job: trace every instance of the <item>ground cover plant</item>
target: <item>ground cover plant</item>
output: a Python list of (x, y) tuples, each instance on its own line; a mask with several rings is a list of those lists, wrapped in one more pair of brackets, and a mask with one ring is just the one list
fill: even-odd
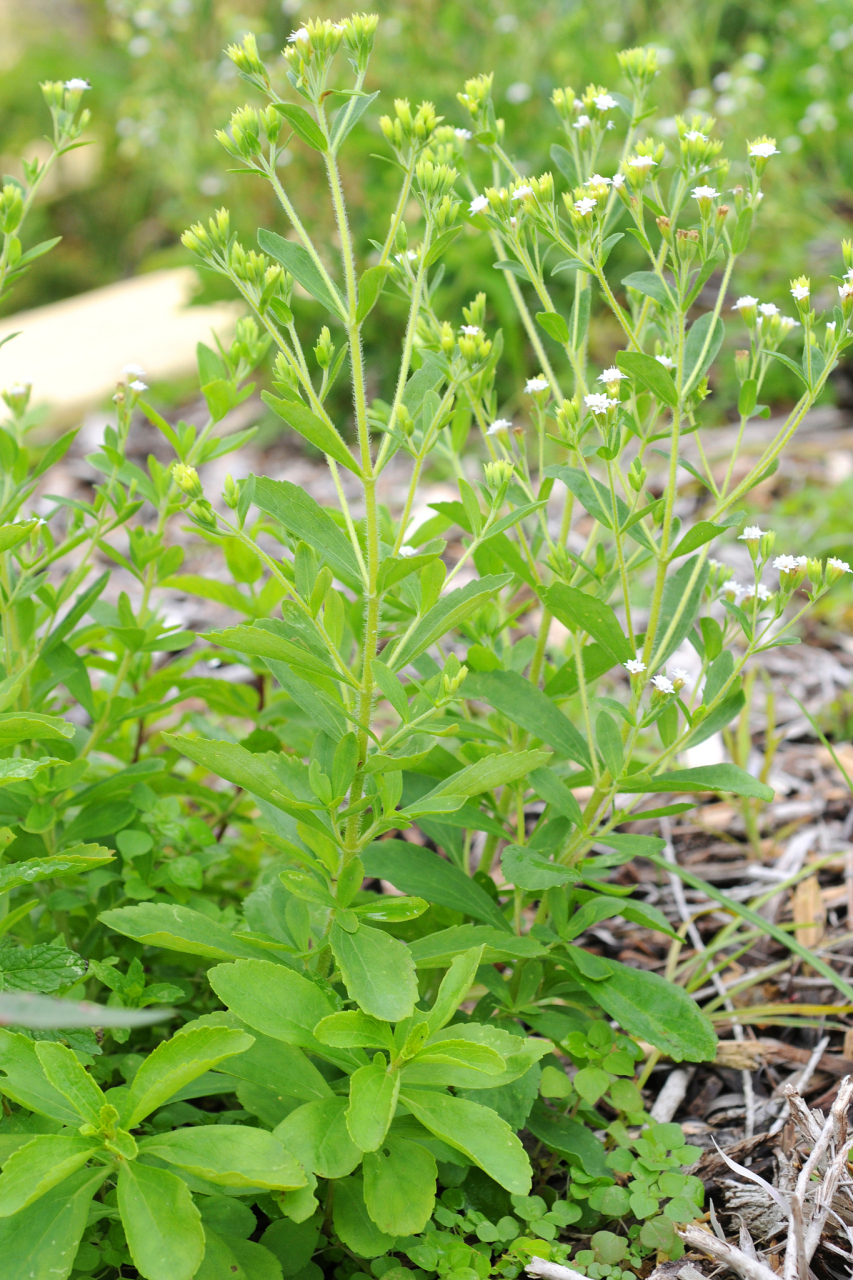
[[(620, 828), (684, 812), (709, 791), (761, 803), (774, 791), (735, 762), (688, 768), (679, 755), (730, 724), (743, 708), (746, 663), (796, 639), (799, 617), (850, 571), (845, 561), (788, 554), (738, 506), (772, 469), (850, 340), (853, 258), (844, 245), (833, 320), (817, 322), (805, 276), (791, 282), (795, 319), (728, 288), (761, 203), (761, 178), (777, 147), (766, 136), (745, 141), (747, 176), (731, 193), (710, 118), (684, 118), (670, 147), (643, 136), (658, 70), (654, 49), (624, 51), (621, 86), (555, 92), (554, 174), (522, 174), (483, 75), (464, 85), (458, 126), (402, 99), (380, 123), (400, 192), (378, 237), (355, 243), (337, 158), (375, 100), (364, 88), (377, 20), (358, 14), (343, 22), (309, 21), (287, 41), (287, 82), (273, 82), (250, 35), (227, 56), (267, 105), (240, 109), (218, 138), (247, 182), (269, 181), (280, 207), (277, 224), (243, 245), (223, 209), (185, 233), (185, 245), (240, 292), (248, 310), (228, 348), (198, 350), (207, 424), (169, 423), (149, 400), (142, 370), (129, 366), (94, 465), (103, 478), (88, 502), (50, 495), (49, 473), (74, 435), (36, 449), (29, 387), (5, 391), (2, 517), (2, 827), (0, 983), (6, 992), (72, 996), (67, 1027), (40, 1006), (0, 1035), (0, 1254), (9, 1277), (140, 1275), (153, 1280), (414, 1274), (514, 1280), (533, 1255), (617, 1280), (684, 1251), (677, 1229), (703, 1213), (703, 1184), (685, 1171), (696, 1154), (678, 1124), (652, 1122), (641, 1090), (658, 1058), (697, 1063), (714, 1057), (717, 1007), (693, 999), (720, 961), (765, 933), (853, 1000), (848, 982), (792, 934), (698, 881), (734, 918), (714, 945), (678, 967), (685, 932), (610, 876), (636, 857), (697, 882), (666, 858), (664, 839)], [(198, 471), (246, 442), (226, 424), (269, 352), (275, 363), (269, 410), (325, 457), (340, 502), (325, 508), (296, 484), (251, 474), (207, 495)], [(462, 236), (488, 239), (538, 361), (519, 420), (498, 417), (494, 382), (502, 344), (479, 293), (459, 318), (440, 311), (441, 256)], [(703, 461), (699, 412), (729, 322), (743, 338), (735, 360), (741, 437), (758, 414), (767, 369), (781, 362), (802, 389), (796, 406), (746, 475), (718, 477)], [(326, 169), (340, 256), (315, 240), (275, 162), (283, 145), (310, 147)], [(622, 917), (672, 939), (671, 980), (598, 954), (578, 941), (590, 927)], [(408, 315), (388, 399), (371, 395), (361, 328), (394, 292)], [(28, 266), (20, 232), (40, 171), (3, 188), (3, 283)], [(165, 622), (167, 591), (193, 592), (230, 610), (234, 624), (197, 636)], [(57, 154), (80, 141), (85, 81), (46, 85)], [(589, 360), (587, 333), (593, 293), (611, 308), (624, 347), (603, 371)], [(141, 1029), (106, 1016), (99, 1036), (75, 1001), (84, 993), (124, 1012), (174, 1005), (176, 1020)], [(173, 465), (127, 458), (128, 432), (141, 413), (174, 449)], [(177, 522), (220, 552), (222, 571), (208, 578), (184, 572)], [(420, 486), (437, 459), (459, 491), (416, 522)], [(754, 579), (740, 586), (710, 553), (739, 537), (749, 550)], [(606, 268), (617, 239), (632, 234), (649, 268), (617, 279)], [(411, 478), (399, 512), (380, 504), (377, 484), (393, 459)], [(685, 473), (707, 493), (701, 520), (682, 524), (677, 501)], [(294, 320), (307, 294), (328, 317), (306, 349)], [(355, 434), (329, 413), (333, 385), (349, 381)], [(121, 566), (137, 587), (111, 600), (108, 563)], [(560, 312), (549, 290), (554, 274), (570, 281), (571, 307)], [(675, 664), (684, 644), (699, 657), (696, 680)]]

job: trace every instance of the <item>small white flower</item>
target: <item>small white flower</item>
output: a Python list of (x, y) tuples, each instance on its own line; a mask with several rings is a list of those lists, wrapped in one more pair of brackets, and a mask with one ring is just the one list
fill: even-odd
[(834, 335), (836, 327), (836, 321), (826, 323), (826, 329), (827, 335)]
[(124, 366), (122, 372), (125, 374), (133, 377), (144, 378), (146, 371), (140, 365), (131, 363)]
[(536, 394), (545, 391), (549, 388), (549, 382), (544, 378), (540, 376), (526, 380), (525, 391), (528, 394)]
[(673, 694), (675, 691), (672, 681), (665, 675), (657, 675), (650, 680), (652, 685), (659, 693), (669, 694)]
[(573, 127), (578, 130), (588, 128), (590, 124), (590, 119), (588, 115), (582, 113), (574, 124)]
[(398, 553), (399, 557), (408, 558), (417, 555), (417, 548), (407, 545), (401, 547)]
[(733, 310), (741, 310), (758, 306), (758, 299), (750, 295), (744, 295), (735, 302), (732, 307)]
[(533, 189), (528, 185), (523, 185), (515, 190), (512, 194), (511, 199), (514, 201), (530, 196), (534, 194)]
[(67, 91), (76, 92), (81, 92), (91, 89), (91, 85), (86, 79), (80, 78), (72, 78), (64, 82), (64, 87)]
[(838, 287), (838, 293), (840, 298), (843, 299), (853, 296), (853, 280), (848, 280), (842, 285)]
[(810, 287), (807, 285), (793, 285), (790, 290), (791, 295), (798, 301), (808, 298), (810, 294)]
[(783, 335), (790, 331), (793, 327), (800, 327), (800, 322), (789, 317), (785, 316), (780, 316), (780, 326), (783, 332)]
[(462, 142), (470, 140), (473, 136), (471, 131), (464, 128), (455, 128), (454, 131), (455, 137)]
[(466, 324), (461, 326), (461, 332), (468, 336), (477, 336), (481, 331), (479, 326)]
[(760, 583), (758, 585), (752, 584), (748, 585), (743, 592), (745, 598), (750, 599), (757, 596), (760, 601), (765, 601), (771, 598), (772, 593), (764, 584)]
[(769, 318), (775, 315), (779, 314), (779, 307), (772, 303), (759, 304), (758, 309), (761, 315)]
[(489, 427), (486, 434), (490, 436), (496, 435), (503, 431), (507, 431), (512, 428), (512, 421), (502, 418), (498, 418)]
[(646, 664), (639, 658), (626, 661), (622, 664), (631, 675), (637, 675), (642, 673), (646, 668)]
[(615, 189), (621, 189), (625, 183), (625, 178), (623, 174), (617, 173), (612, 180), (612, 184)]
[(695, 142), (699, 141), (706, 142), (708, 141), (708, 137), (698, 130), (690, 130), (684, 134), (684, 140), (691, 142)]
[(29, 389), (25, 384), (15, 384), (7, 390), (7, 394), (11, 396), (19, 396), (26, 395)]
[(591, 393), (584, 396), (584, 402), (593, 414), (605, 414), (609, 409), (617, 406), (618, 400), (610, 397), (602, 393)]
[(837, 572), (846, 573), (850, 573), (851, 569), (850, 564), (836, 557), (829, 557), (827, 560), (827, 567), (833, 569)]
[(745, 594), (747, 588), (740, 584), (734, 580), (729, 580), (723, 587), (723, 591), (737, 597)]
[(662, 367), (668, 370), (672, 370), (674, 367), (674, 361), (671, 357), (664, 355), (656, 355), (654, 358)]
[(518, 220), (515, 216), (511, 216), (509, 220), (510, 227), (513, 231), (517, 229)]
[(309, 34), (306, 28), (302, 27), (297, 30), (292, 32), (288, 37), (288, 43), (294, 43), (309, 40)]
[(595, 173), (591, 178), (586, 181), (583, 185), (590, 186), (611, 186), (612, 179)]
[(598, 376), (597, 381), (604, 383), (620, 382), (625, 376), (617, 367), (613, 366), (606, 369)]
[(777, 570), (781, 573), (786, 573), (795, 572), (798, 567), (798, 561), (796, 557), (788, 554), (784, 554), (776, 557), (773, 562), (773, 568)]
[(645, 155), (638, 155), (630, 158), (627, 162), (630, 166), (640, 170), (649, 169), (658, 164), (651, 156)]
[(763, 531), (757, 526), (746, 526), (742, 534), (738, 536), (738, 540), (757, 540), (764, 536), (765, 531)]
[(711, 200), (719, 197), (720, 193), (714, 188), (707, 185), (699, 185), (693, 189), (692, 194), (693, 198), (700, 200), (706, 199)]
[(577, 212), (582, 215), (586, 215), (594, 211), (597, 207), (597, 201), (590, 197), (584, 197), (574, 202), (574, 207)]
[(148, 385), (144, 382), (138, 379), (136, 379), (129, 383), (129, 388), (135, 392), (140, 393), (148, 389)]
[(608, 120), (605, 126), (606, 131), (612, 131), (615, 129), (615, 125), (612, 120)]
[(678, 667), (672, 670), (672, 680), (684, 683), (688, 682), (690, 679), (690, 673), (685, 669)]
[(753, 157), (768, 158), (775, 154), (779, 154), (779, 152), (772, 142), (759, 142), (749, 145), (749, 156)]
[(618, 106), (616, 100), (608, 93), (597, 95), (594, 99), (594, 104), (598, 110), (603, 111), (612, 110)]
[(486, 196), (481, 194), (474, 197), (469, 206), (469, 214), (475, 215), (485, 210), (489, 207), (489, 202)]

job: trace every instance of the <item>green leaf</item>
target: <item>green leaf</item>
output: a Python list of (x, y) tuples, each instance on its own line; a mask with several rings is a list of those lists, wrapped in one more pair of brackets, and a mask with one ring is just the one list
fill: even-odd
[(195, 1176), (224, 1187), (287, 1190), (306, 1185), (307, 1179), (300, 1165), (279, 1140), (265, 1130), (242, 1125), (208, 1126), (183, 1128), (141, 1140), (140, 1152), (146, 1152)]
[(240, 1031), (222, 1027), (207, 1026), (197, 1027), (188, 1026), (178, 1032), (170, 1039), (159, 1044), (142, 1062), (132, 1082), (123, 1106), (121, 1126), (129, 1130), (135, 1128), (143, 1119), (180, 1089), (231, 1055), (238, 1054), (251, 1047), (254, 1038)]
[[(472, 1073), (481, 1077), (503, 1077), (507, 1069), (504, 1058), (487, 1044), (471, 1043), (465, 1040), (449, 1038), (437, 1040), (433, 1037), (403, 1069), (405, 1083), (425, 1084), (430, 1083), (463, 1087), (472, 1083)], [(498, 1082), (494, 1079), (480, 1079), (475, 1082), (489, 1088)]]
[(502, 930), (508, 930), (509, 926), (496, 904), (485, 890), (457, 867), (430, 850), (399, 840), (390, 839), (371, 844), (362, 856), (366, 876), (386, 880), (405, 893), (418, 895), (428, 902), (455, 910)]
[(306, 1221), (297, 1223), (287, 1218), (274, 1219), (261, 1236), (261, 1244), (274, 1254), (288, 1276), (295, 1275), (310, 1263), (316, 1248), (321, 1225), (321, 1218), (316, 1216)]
[(264, 402), (273, 412), (322, 452), (357, 475), (361, 474), (360, 467), (338, 432), (332, 424), (320, 418), (305, 406), (296, 402), (279, 398), (267, 391), (262, 391), (261, 396)]
[(691, 387), (703, 377), (717, 355), (725, 335), (725, 324), (719, 317), (715, 323), (713, 312), (709, 312), (697, 318), (688, 332), (684, 346), (683, 366), (684, 372), (684, 387)]
[(274, 1131), (274, 1135), (299, 1162), (305, 1170), (325, 1178), (342, 1178), (351, 1173), (361, 1161), (362, 1153), (353, 1143), (348, 1131), (345, 1113), (348, 1103), (348, 1098), (337, 1096), (300, 1106), (283, 1120)]
[(338, 150), (347, 136), (366, 110), (375, 100), (379, 95), (379, 90), (369, 94), (361, 94), (350, 98), (336, 114), (331, 132), (331, 147), (334, 152)]
[(581, 906), (570, 918), (568, 924), (562, 931), (562, 936), (571, 939), (577, 937), (590, 927), (604, 919), (618, 917), (637, 923), (646, 928), (663, 933), (675, 939), (679, 935), (673, 931), (663, 913), (656, 908), (642, 902), (629, 899), (596, 895)]
[(0, 1252), (3, 1280), (66, 1280), (72, 1269), (82, 1235), (87, 1225), (89, 1210), (93, 1197), (108, 1175), (108, 1167), (95, 1170), (82, 1170), (53, 1188), (29, 1206), (13, 1216), (0, 1219)]
[(0, 1178), (0, 1218), (8, 1217), (21, 1211), (85, 1164), (100, 1144), (94, 1140), (74, 1135), (45, 1134), (34, 1137), (5, 1160)]
[(336, 288), (324, 275), (310, 253), (300, 244), (287, 240), (275, 233), (261, 228), (258, 232), (258, 242), (262, 250), (283, 266), (306, 291), (337, 317), (346, 322), (347, 310)]
[(288, 122), (301, 139), (314, 149), (325, 153), (328, 149), (326, 140), (318, 124), (305, 108), (295, 104), (276, 102), (272, 105)]
[(200, 1216), (185, 1181), (167, 1171), (134, 1162), (123, 1161), (120, 1167), (117, 1186), (117, 1201), (131, 1256), (135, 1265), (146, 1280), (192, 1280), (202, 1260), (205, 1245)]
[(529, 1161), (522, 1145), (508, 1124), (488, 1108), (466, 1100), (435, 1092), (406, 1087), (399, 1098), (428, 1130), (465, 1155), (495, 1181), (512, 1193), (526, 1195), (530, 1192), (531, 1176)]
[(482, 961), (483, 947), (479, 946), (471, 949), (454, 958), (442, 981), (427, 1020), (427, 1027), (430, 1035), (437, 1032), (448, 1023), (467, 994), (476, 977), (477, 969)]
[(83, 1119), (97, 1128), (100, 1124), (100, 1111), (106, 1100), (100, 1088), (82, 1065), (72, 1050), (57, 1042), (46, 1041), (36, 1044), (36, 1053), (46, 1078), (71, 1104)]
[(639, 352), (630, 352), (620, 351), (617, 355), (617, 365), (622, 371), (638, 381), (661, 402), (674, 409), (678, 403), (678, 392), (670, 372), (653, 357)]
[(361, 324), (373, 308), (386, 283), (390, 269), (386, 263), (366, 269), (358, 285), (358, 304), (356, 314), (356, 322)]
[(613, 656), (615, 662), (622, 663), (636, 656), (628, 639), (624, 634), (612, 608), (603, 601), (577, 588), (559, 583), (540, 592), (544, 604), (552, 614), (572, 631), (582, 631), (588, 634)]
[(363, 1183), (361, 1177), (347, 1177), (336, 1183), (333, 1210), (333, 1222), (335, 1230), (344, 1245), (359, 1257), (372, 1258), (388, 1253), (394, 1246), (395, 1239), (381, 1231), (369, 1215), (365, 1203)]
[(320, 1021), (335, 1010), (331, 1000), (319, 986), (292, 970), (265, 960), (243, 960), (232, 964), (216, 966), (207, 973), (210, 985), (225, 1005), (249, 1026), (272, 1038), (313, 1050), (320, 1048), (312, 1032)]
[[(212, 643), (268, 660), (278, 660), (293, 666), (298, 671), (349, 684), (353, 688), (358, 688), (356, 680), (346, 672), (319, 658), (303, 645), (292, 642), (279, 633), (261, 625), (253, 626), (238, 625), (234, 627), (202, 634), (202, 638)], [(216, 746), (233, 745), (216, 743)], [(184, 743), (192, 740), (180, 739)]]
[(679, 542), (670, 555), (670, 560), (676, 559), (697, 549), (712, 540), (728, 527), (708, 521), (698, 521)]
[(560, 754), (586, 767), (590, 765), (589, 751), (583, 737), (574, 725), (539, 688), (516, 672), (497, 670), (486, 672), (469, 672), (464, 685), (464, 696), (486, 702), (519, 726), (545, 742)]
[[(654, 655), (654, 668), (662, 667), (679, 646), (690, 630), (701, 604), (709, 570), (707, 563), (703, 564), (691, 589), (689, 584), (696, 567), (696, 557), (692, 557), (681, 566), (678, 571), (667, 579), (664, 589), (657, 632), (657, 646)], [(680, 619), (670, 632), (670, 626), (677, 613)], [(668, 636), (665, 646), (662, 640)]]
[(673, 310), (675, 303), (675, 299), (671, 290), (666, 285), (659, 275), (652, 272), (633, 272), (622, 279), (623, 286), (632, 288), (655, 301), (662, 309)]
[(554, 862), (544, 853), (525, 847), (509, 843), (501, 853), (501, 868), (506, 879), (509, 883), (526, 890), (542, 890), (576, 881), (579, 874), (573, 869)]
[(786, 355), (777, 351), (768, 351), (768, 355), (778, 360), (797, 376), (797, 380), (805, 386), (809, 386), (800, 366), (792, 359)]
[(23, 947), (7, 940), (0, 943), (0, 984), (7, 989), (45, 994), (67, 987), (85, 975), (87, 968), (86, 961), (76, 953), (67, 949), (56, 939), (49, 943), (37, 943), (30, 947)]
[(79, 1127), (79, 1113), (68, 1101), (47, 1079), (37, 1056), (34, 1041), (26, 1036), (0, 1028), (0, 1078), (0, 1091), (15, 1102), (29, 1110), (74, 1127)]
[(159, 946), (172, 951), (202, 956), (214, 960), (227, 960), (257, 956), (257, 948), (235, 936), (231, 931), (209, 917), (188, 907), (163, 903), (145, 903), (138, 906), (114, 909), (101, 913), (99, 919), (117, 932), (151, 946)]
[(739, 213), (731, 241), (732, 256), (737, 256), (743, 252), (749, 240), (754, 212), (753, 207), (746, 207)]
[(575, 826), (582, 825), (583, 816), (578, 802), (569, 788), (550, 768), (543, 766), (530, 772), (529, 781), (540, 797), (546, 801), (558, 815), (568, 818)]
[(595, 1177), (606, 1177), (611, 1173), (605, 1162), (605, 1149), (603, 1144), (583, 1122), (554, 1112), (538, 1101), (533, 1107), (527, 1121), (526, 1127), (551, 1150), (564, 1158), (571, 1167), (580, 1167), (589, 1175)]
[(354, 1143), (363, 1152), (375, 1151), (383, 1142), (395, 1112), (400, 1085), (399, 1071), (387, 1069), (383, 1062), (359, 1068), (350, 1078), (350, 1098), (346, 1118), (347, 1128)]
[(565, 954), (576, 980), (627, 1033), (651, 1043), (678, 1062), (685, 1060), (697, 1062), (713, 1060), (716, 1048), (716, 1037), (711, 1023), (692, 998), (679, 986), (652, 972), (630, 968), (618, 962), (572, 947)]
[(390, 1133), (379, 1149), (366, 1154), (363, 1161), (364, 1197), (369, 1215), (381, 1230), (389, 1235), (400, 1236), (421, 1233), (433, 1212), (437, 1171), (436, 1161), (430, 1152), (418, 1144)]
[(555, 341), (564, 346), (568, 346), (570, 339), (568, 325), (562, 316), (554, 312), (540, 312), (536, 314), (536, 319), (542, 329)]
[(350, 998), (356, 1001), (363, 1011), (381, 1020), (395, 1022), (411, 1016), (418, 993), (414, 962), (406, 944), (382, 931), (360, 924), (356, 932), (351, 934), (335, 923), (331, 927), (330, 944)]
[(273, 1252), (259, 1243), (232, 1235), (221, 1235), (204, 1221), (205, 1251), (203, 1260), (194, 1280), (282, 1280), (282, 1267)]
[(754, 411), (757, 403), (758, 384), (755, 378), (748, 378), (741, 385), (738, 401), (738, 413), (745, 418), (749, 418)]
[(482, 963), (517, 962), (522, 959), (531, 959), (545, 954), (545, 948), (534, 938), (529, 935), (518, 937), (509, 932), (486, 926), (477, 926), (468, 924), (449, 928), (416, 940), (411, 944), (409, 949), (418, 969), (446, 968), (456, 956), (474, 947), (484, 946)]
[(601, 711), (597, 717), (596, 726), (596, 740), (599, 752), (611, 776), (615, 780), (621, 776), (624, 764), (624, 752), (621, 734), (613, 717), (606, 711)]
[[(223, 1061), (216, 1070), (246, 1082), (268, 1088), (276, 1093), (277, 1098), (305, 1102), (330, 1096), (331, 1090), (321, 1073), (299, 1048), (268, 1036), (253, 1028), (255, 1043), (248, 1049)], [(229, 1013), (208, 1016), (222, 1020), (221, 1025), (241, 1026), (238, 1019)]]
[(260, 476), (255, 478), (254, 503), (258, 508), (278, 521), (291, 535), (308, 543), (329, 565), (339, 579), (351, 587), (359, 588), (363, 585), (357, 562), (349, 540), (326, 511), (302, 488), (287, 481), (279, 481)]
[(650, 778), (646, 775), (633, 775), (620, 782), (620, 790), (626, 792), (728, 792), (735, 795), (760, 799), (770, 803), (776, 794), (771, 787), (757, 779), (738, 766), (730, 763), (721, 763), (716, 765), (703, 766), (656, 775)]
[(454, 795), (473, 796), (500, 786), (517, 781), (550, 759), (550, 753), (538, 749), (518, 752), (507, 752), (486, 757), (451, 775), (430, 792), (427, 797), (421, 797), (421, 803), (427, 798), (445, 793)]
[(10, 550), (25, 540), (36, 526), (38, 521), (34, 519), (28, 521), (0, 526), (0, 554)]
[(395, 1053), (396, 1047), (392, 1031), (388, 1024), (358, 1010), (351, 1010), (331, 1014), (321, 1020), (314, 1029), (314, 1035), (320, 1043), (341, 1048), (382, 1047)]
[(399, 645), (394, 647), (387, 659), (383, 652), (383, 659), (392, 671), (399, 671), (489, 600), (494, 598), (502, 588), (510, 582), (512, 574), (488, 575), (472, 581), (462, 587), (449, 592), (444, 596), (418, 620), (412, 630)]
[(74, 725), (59, 717), (32, 712), (8, 712), (0, 714), (0, 747), (10, 746), (25, 741), (70, 740), (74, 735)]

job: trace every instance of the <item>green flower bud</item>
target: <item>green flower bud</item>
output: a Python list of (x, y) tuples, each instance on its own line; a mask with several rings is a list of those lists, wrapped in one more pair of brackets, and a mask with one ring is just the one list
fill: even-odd
[(238, 484), (229, 473), (225, 478), (222, 496), (225, 503), (229, 509), (234, 510), (238, 506), (240, 495), (240, 489)]
[(187, 496), (193, 499), (199, 499), (203, 497), (203, 489), (197, 472), (195, 468), (182, 462), (176, 462), (172, 468), (172, 478), (180, 490)]

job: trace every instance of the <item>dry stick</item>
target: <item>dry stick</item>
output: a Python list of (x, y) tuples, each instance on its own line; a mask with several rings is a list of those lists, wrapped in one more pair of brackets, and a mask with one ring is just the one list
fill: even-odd
[[(804, 1067), (789, 1078), (784, 1087), (785, 1092), (795, 1089), (801, 1092), (817, 1069), (819, 1062), (830, 1042), (828, 1034), (821, 1039)], [(791, 1112), (790, 1101), (786, 1100), (778, 1116), (769, 1130), (769, 1135), (773, 1136), (780, 1132)]]
[(587, 1280), (584, 1275), (570, 1267), (545, 1260), (534, 1255), (530, 1260), (525, 1269), (529, 1276), (540, 1277), (544, 1280)]
[(760, 1261), (752, 1258), (739, 1248), (697, 1227), (690, 1226), (677, 1229), (679, 1237), (689, 1247), (702, 1252), (736, 1272), (745, 1280), (779, 1280), (777, 1273)]
[[(841, 1084), (836, 1100), (807, 1161), (800, 1172), (791, 1200), (791, 1217), (783, 1273), (784, 1280), (808, 1280), (810, 1262), (819, 1242), (831, 1205), (832, 1195), (846, 1167), (847, 1156), (853, 1143), (847, 1137), (847, 1111), (853, 1096), (853, 1079), (848, 1075)], [(812, 1176), (833, 1141), (835, 1148), (831, 1164), (824, 1178), (825, 1186), (819, 1189), (811, 1220), (807, 1229), (804, 1223), (804, 1207)], [(796, 1107), (798, 1118), (806, 1108), (796, 1106), (797, 1091), (791, 1086), (787, 1091), (792, 1109)], [(807, 1130), (811, 1136), (813, 1125), (809, 1122)]]
[[(704, 954), (707, 950), (687, 904), (682, 883), (675, 873), (670, 872), (669, 876), (670, 884), (678, 911), (683, 923), (687, 924), (687, 932), (697, 951)], [(747, 1070), (742, 1070), (741, 1075), (744, 1093), (745, 1109), (745, 1137), (750, 1138), (754, 1135), (755, 1119), (755, 1099), (752, 1083), (751, 1073)], [(665, 842), (664, 856), (668, 862), (676, 863), (676, 857), (671, 835), (671, 825), (668, 818), (661, 818), (660, 829)], [(735, 1012), (735, 1007), (719, 973), (715, 970), (709, 977), (728, 1012)], [(744, 1041), (744, 1028), (733, 1018), (732, 1025), (732, 1033), (736, 1041)]]

